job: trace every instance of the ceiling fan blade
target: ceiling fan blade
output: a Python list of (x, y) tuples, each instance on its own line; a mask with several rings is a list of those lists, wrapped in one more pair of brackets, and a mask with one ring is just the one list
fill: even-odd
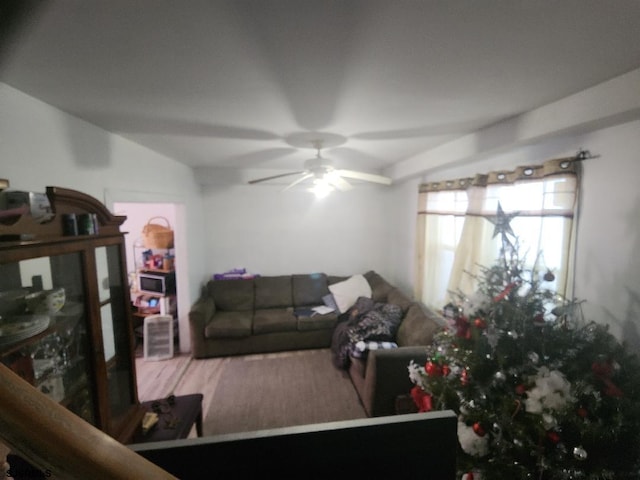
[(353, 171), (349, 170), (337, 170), (337, 173), (341, 176), (354, 179), (387, 185), (389, 185), (393, 182), (391, 178), (379, 175), (362, 172)]
[(253, 184), (262, 182), (288, 176), (297, 175), (305, 173), (305, 171), (296, 171), (298, 172), (293, 172), (282, 174), (266, 177), (249, 181), (248, 184)]
[[(313, 177), (315, 175), (312, 173), (307, 173), (301, 177), (290, 184), (281, 191), (285, 191), (302, 182), (309, 178)], [(305, 172), (301, 172), (299, 173), (303, 173)]]
[(337, 174), (330, 175), (325, 177), (330, 184), (340, 191), (347, 191), (352, 189), (352, 185)]

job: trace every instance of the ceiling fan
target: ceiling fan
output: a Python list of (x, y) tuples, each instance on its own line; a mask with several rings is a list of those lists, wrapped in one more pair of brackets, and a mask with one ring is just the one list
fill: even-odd
[(254, 184), (284, 177), (297, 175), (299, 177), (282, 190), (285, 191), (305, 181), (313, 179), (313, 186), (309, 190), (313, 192), (318, 196), (324, 196), (329, 193), (334, 189), (341, 191), (351, 190), (352, 186), (345, 178), (387, 185), (392, 184), (392, 179), (388, 177), (364, 172), (334, 168), (333, 163), (321, 155), (322, 144), (322, 140), (315, 140), (311, 142), (317, 152), (316, 157), (306, 160), (304, 164), (304, 170), (286, 173), (252, 180), (247, 183)]

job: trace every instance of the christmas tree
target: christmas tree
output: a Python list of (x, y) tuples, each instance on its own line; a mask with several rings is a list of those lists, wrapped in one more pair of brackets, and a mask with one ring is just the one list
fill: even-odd
[(451, 409), (458, 415), (458, 478), (465, 480), (499, 480), (640, 479), (640, 362), (601, 324), (584, 321), (580, 301), (559, 299), (557, 294), (546, 287), (555, 279), (552, 271), (540, 272), (537, 266), (527, 269), (519, 255), (518, 240), (509, 226), (510, 219), (499, 206), (494, 236), (501, 235), (502, 247), (495, 265), (483, 269), (478, 279), (478, 291), (468, 296), (458, 292), (456, 300), (444, 308), (450, 325), (438, 334), (429, 348), (426, 365), (409, 364), (409, 376), (415, 385), (411, 394), (420, 411)]

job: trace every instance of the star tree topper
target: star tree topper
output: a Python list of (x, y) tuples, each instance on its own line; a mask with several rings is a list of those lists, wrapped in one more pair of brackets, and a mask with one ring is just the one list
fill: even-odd
[(495, 225), (494, 232), (492, 238), (494, 238), (500, 234), (502, 243), (502, 248), (505, 253), (508, 252), (514, 253), (517, 249), (509, 237), (510, 235), (515, 241), (517, 238), (510, 224), (511, 220), (521, 212), (513, 212), (509, 214), (505, 213), (499, 201), (498, 203), (497, 212), (495, 216), (490, 216), (486, 217), (489, 221)]
[(519, 212), (513, 212), (506, 215), (499, 201), (498, 203), (497, 214), (494, 216), (490, 216), (486, 218), (495, 225), (494, 232), (492, 238), (495, 238), (498, 234), (505, 235), (510, 235), (515, 238), (515, 234), (510, 226), (510, 222), (513, 218), (519, 214)]

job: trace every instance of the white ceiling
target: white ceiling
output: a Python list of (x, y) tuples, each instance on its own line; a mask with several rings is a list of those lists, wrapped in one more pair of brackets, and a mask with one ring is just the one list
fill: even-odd
[(194, 167), (214, 166), (247, 169), (301, 170), (303, 161), (313, 155), (310, 141), (320, 132), (328, 135), (326, 155), (339, 167), (376, 172), (485, 126), (554, 101), (640, 67), (640, 1), (636, 0), (334, 0), (51, 0), (14, 22), (0, 54), (0, 81), (103, 128)]

